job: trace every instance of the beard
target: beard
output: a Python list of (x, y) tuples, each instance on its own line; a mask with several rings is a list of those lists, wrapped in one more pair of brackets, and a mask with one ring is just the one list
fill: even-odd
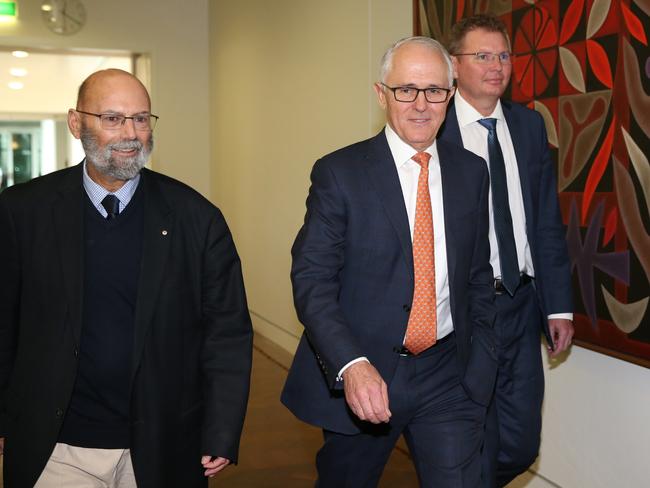
[[(151, 135), (146, 145), (137, 140), (124, 140), (102, 146), (98, 142), (97, 138), (88, 128), (83, 127), (81, 131), (80, 139), (87, 158), (95, 167), (103, 175), (111, 177), (115, 179), (124, 181), (132, 179), (141, 171), (148, 159), (153, 149), (153, 135)], [(121, 151), (130, 150), (137, 150), (135, 156), (124, 158), (116, 158), (111, 155), (113, 150)]]

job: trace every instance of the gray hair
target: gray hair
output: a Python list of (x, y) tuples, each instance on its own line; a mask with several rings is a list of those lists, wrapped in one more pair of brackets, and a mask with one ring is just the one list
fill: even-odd
[(381, 82), (384, 83), (387, 75), (391, 69), (394, 55), (397, 49), (406, 44), (419, 44), (427, 47), (434, 51), (439, 52), (447, 64), (448, 78), (449, 87), (451, 87), (453, 83), (453, 67), (451, 58), (445, 47), (439, 42), (429, 37), (421, 36), (416, 36), (412, 37), (404, 38), (395, 43), (386, 51), (381, 60), (380, 77)]

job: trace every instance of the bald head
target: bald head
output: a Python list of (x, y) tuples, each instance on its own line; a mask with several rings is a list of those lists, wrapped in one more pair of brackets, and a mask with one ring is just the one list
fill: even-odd
[(123, 70), (112, 68), (95, 72), (87, 77), (80, 86), (78, 92), (76, 108), (88, 110), (88, 105), (93, 103), (97, 97), (101, 95), (105, 91), (118, 88), (122, 90), (133, 90), (135, 95), (143, 95), (147, 102), (148, 106), (147, 111), (150, 107), (150, 97), (145, 87), (135, 76)]
[[(79, 90), (76, 108), (68, 111), (68, 125), (74, 137), (81, 140), (86, 156), (88, 175), (96, 182), (112, 192), (123, 185), (125, 181), (133, 178), (138, 174), (146, 162), (153, 147), (153, 139), (151, 124), (142, 124), (140, 119), (150, 120), (152, 116), (150, 98), (144, 85), (135, 77), (126, 71), (115, 69), (108, 69), (93, 73), (82, 84)], [(121, 124), (110, 123), (114, 119), (121, 120)]]

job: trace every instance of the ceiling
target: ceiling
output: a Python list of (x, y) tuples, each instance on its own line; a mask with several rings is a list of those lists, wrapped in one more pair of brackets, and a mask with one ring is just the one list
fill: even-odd
[[(132, 62), (129, 53), (94, 54), (69, 52), (31, 52), (26, 58), (17, 58), (8, 50), (0, 50), (0, 118), (20, 118), (30, 115), (64, 115), (69, 108), (74, 106), (78, 87), (89, 74), (100, 69), (117, 68), (132, 72)], [(10, 73), (11, 68), (22, 68), (28, 73), (24, 76), (15, 76)], [(12, 82), (20, 82), (25, 86), (21, 89), (15, 90), (7, 86)]]

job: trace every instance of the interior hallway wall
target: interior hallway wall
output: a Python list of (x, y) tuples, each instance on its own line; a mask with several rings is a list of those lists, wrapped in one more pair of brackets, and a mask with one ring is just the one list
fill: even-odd
[[(16, 24), (0, 24), (0, 46), (32, 48), (120, 50), (147, 54), (151, 56), (152, 111), (161, 117), (154, 133), (156, 147), (153, 154), (153, 168), (188, 183), (207, 197), (210, 192), (208, 79), (208, 0), (194, 0), (182, 3), (175, 0), (130, 1), (126, 0), (84, 0), (88, 20), (81, 31), (71, 36), (57, 35), (48, 30), (41, 18), (41, 0), (22, 0), (18, 2), (19, 16)], [(57, 87), (52, 87), (50, 96), (57, 97)], [(72, 108), (76, 100), (70, 100), (69, 104)]]
[[(310, 168), (316, 158), (334, 149), (374, 134), (384, 121), (369, 86), (376, 78), (379, 56), (392, 41), (411, 34), (411, 0), (333, 0), (329, 2), (279, 0), (272, 2), (254, 0), (244, 4), (230, 0), (215, 0), (210, 3), (210, 33), (213, 188), (213, 199), (223, 208), (233, 230), (243, 262), (247, 288), (256, 331), (293, 352), (302, 329), (294, 314), (289, 280), (290, 246), (302, 221)], [(564, 363), (549, 363), (545, 351), (546, 392), (542, 446), (539, 461), (533, 468), (537, 475), (526, 476), (512, 484), (513, 488), (641, 488), (650, 478), (650, 427), (647, 410), (650, 400), (650, 371), (644, 368), (575, 346)]]
[(311, 167), (317, 158), (335, 149), (374, 135), (383, 125), (383, 115), (376, 102), (371, 84), (378, 79), (379, 60), (385, 49), (397, 39), (410, 35), (412, 28), (412, 4), (410, 0), (302, 0), (252, 1), (215, 0), (210, 3), (210, 55), (212, 131), (212, 178), (213, 198), (227, 217), (242, 258), (249, 303), (256, 331), (293, 353), (302, 330), (294, 312), (289, 277), (291, 244), (303, 220)]

